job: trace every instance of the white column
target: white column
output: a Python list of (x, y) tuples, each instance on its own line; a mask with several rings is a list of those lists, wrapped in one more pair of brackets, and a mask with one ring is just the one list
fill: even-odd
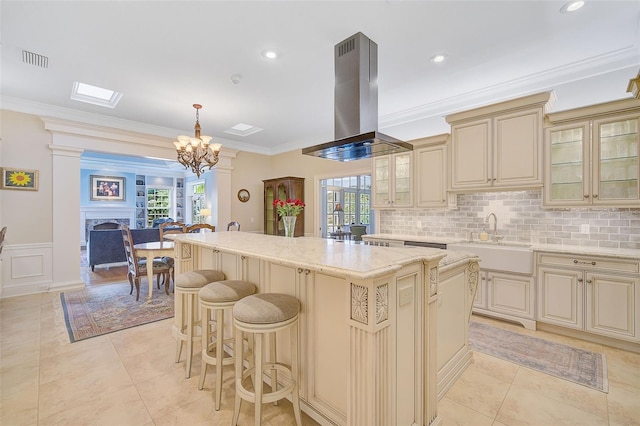
[(83, 151), (82, 149), (56, 145), (49, 145), (52, 152), (52, 203), (53, 253), (53, 281), (50, 289), (55, 291), (78, 286), (84, 286), (81, 276), (80, 263), (80, 252), (78, 224), (80, 220), (80, 157)]
[(235, 196), (232, 192), (231, 174), (233, 169), (231, 162), (236, 156), (237, 151), (231, 150), (223, 150), (220, 154), (220, 158), (218, 163), (215, 167), (215, 176), (212, 180), (212, 188), (210, 188), (207, 195), (207, 199), (211, 204), (211, 224), (215, 226), (217, 231), (226, 231), (227, 224), (232, 220), (231, 215), (231, 201)]

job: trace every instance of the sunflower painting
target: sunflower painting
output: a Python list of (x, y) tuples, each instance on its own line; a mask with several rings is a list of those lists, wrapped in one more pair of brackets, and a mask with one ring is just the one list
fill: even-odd
[(38, 190), (38, 170), (17, 169), (4, 167), (0, 169), (2, 172), (2, 178), (0, 182), (0, 188), (5, 189), (37, 190)]

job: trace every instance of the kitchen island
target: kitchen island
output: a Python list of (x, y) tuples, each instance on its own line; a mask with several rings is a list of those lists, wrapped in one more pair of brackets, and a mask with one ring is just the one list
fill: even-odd
[[(477, 259), (436, 249), (377, 247), (319, 238), (292, 238), (240, 232), (214, 232), (214, 233), (171, 235), (176, 244), (175, 257), (176, 273), (197, 269), (215, 269), (223, 271), (227, 279), (240, 279), (254, 282), (261, 292), (279, 292), (295, 296), (302, 302), (299, 343), (300, 363), (299, 391), (303, 411), (322, 424), (358, 425), (432, 425), (440, 422), (437, 412), (439, 364), (443, 363), (437, 347), (437, 327), (440, 267), (452, 274), (456, 270), (464, 289), (461, 294), (464, 310), (457, 315), (467, 319), (477, 280)], [(448, 365), (466, 366), (471, 358), (466, 339), (462, 349), (456, 348)], [(282, 340), (277, 346), (287, 348), (287, 340)], [(457, 377), (458, 372), (448, 371), (447, 376)], [(284, 362), (288, 362), (287, 354), (283, 352)], [(465, 340), (467, 323), (463, 323)], [(182, 307), (176, 305), (176, 315)], [(452, 311), (447, 317), (456, 317)]]

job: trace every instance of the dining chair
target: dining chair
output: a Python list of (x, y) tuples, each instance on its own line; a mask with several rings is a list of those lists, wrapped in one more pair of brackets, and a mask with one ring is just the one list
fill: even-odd
[[(131, 287), (130, 294), (132, 294), (135, 283), (136, 291), (136, 301), (139, 301), (140, 291), (140, 279), (147, 276), (147, 259), (141, 259), (136, 256), (134, 245), (129, 226), (122, 224), (121, 229), (125, 252), (128, 265), (128, 271), (127, 275)], [(168, 264), (158, 258), (153, 260), (153, 270), (157, 272), (155, 280), (159, 283), (161, 274), (165, 279), (165, 292), (168, 293), (170, 283), (168, 276), (171, 270)]]
[[(168, 221), (160, 224), (159, 229), (160, 241), (165, 241), (164, 236), (168, 234), (181, 234), (187, 232), (187, 227), (184, 223), (175, 221)], [(174, 261), (173, 257), (166, 256), (158, 259), (164, 262), (169, 266), (171, 271), (170, 275), (175, 286)], [(158, 289), (160, 285), (158, 281)]]
[(160, 241), (164, 241), (164, 236), (168, 234), (180, 234), (186, 232), (186, 225), (181, 222), (172, 221), (168, 221), (170, 222), (165, 222), (159, 225)]
[(215, 232), (215, 227), (214, 225), (206, 224), (192, 224), (194, 225), (187, 226), (187, 232), (190, 233), (200, 232), (201, 229), (208, 229), (212, 231), (210, 232)]
[(235, 228), (235, 230), (240, 231), (240, 226), (239, 222), (235, 221), (231, 221), (233, 222), (228, 223), (227, 227), (227, 231), (233, 230), (230, 228)]

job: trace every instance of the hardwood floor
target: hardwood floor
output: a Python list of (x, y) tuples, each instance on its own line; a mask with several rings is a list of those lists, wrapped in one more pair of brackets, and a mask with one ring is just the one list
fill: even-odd
[(86, 257), (86, 250), (81, 250), (81, 279), (88, 285), (94, 285), (124, 281), (127, 281), (127, 266), (124, 264), (117, 266), (96, 266), (93, 272), (88, 264)]

